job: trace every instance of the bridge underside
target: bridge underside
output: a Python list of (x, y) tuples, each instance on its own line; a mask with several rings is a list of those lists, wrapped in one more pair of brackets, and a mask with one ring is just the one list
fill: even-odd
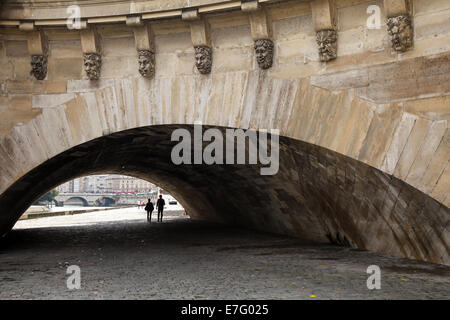
[(169, 141), (172, 131), (176, 128), (183, 127), (193, 132), (193, 125), (165, 125), (136, 128), (104, 136), (75, 147), (45, 162), (25, 175), (0, 196), (0, 230), (2, 234), (8, 231), (27, 208), (46, 191), (68, 180), (84, 175), (104, 173), (116, 173), (134, 176), (151, 181), (166, 189), (177, 198), (192, 218), (235, 224), (277, 233), (282, 233), (322, 242), (327, 242), (438, 263), (449, 264), (448, 233), (445, 232), (450, 214), (449, 209), (425, 194), (396, 178), (358, 161), (321, 147), (285, 137), (280, 137), (280, 168), (278, 174), (271, 176), (260, 176), (260, 165), (174, 165), (171, 160), (171, 151), (176, 142)]

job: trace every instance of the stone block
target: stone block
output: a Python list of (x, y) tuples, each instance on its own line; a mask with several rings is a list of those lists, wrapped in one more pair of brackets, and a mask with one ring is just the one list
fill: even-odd
[(48, 108), (60, 106), (75, 98), (75, 94), (71, 93), (64, 93), (62, 94), (49, 94), (33, 95), (32, 100), (32, 107), (35, 108)]
[(6, 56), (9, 57), (27, 57), (29, 56), (27, 44), (27, 41), (23, 40), (5, 40), (4, 43), (6, 51)]
[(1, 58), (0, 63), (0, 80), (4, 80), (13, 79), (14, 77), (14, 67), (13, 62), (8, 60), (9, 59)]
[(135, 43), (133, 38), (129, 37), (130, 38), (124, 38), (104, 39), (102, 44), (103, 48), (102, 55), (103, 53), (103, 59), (110, 57), (121, 57), (128, 56), (137, 58)]
[(110, 56), (102, 58), (102, 71), (101, 78), (119, 78), (131, 76), (139, 76), (138, 67), (138, 62), (135, 52), (133, 56), (114, 56), (110, 57)]
[(435, 186), (438, 180), (441, 176), (445, 168), (450, 157), (450, 133), (449, 129), (447, 129), (435, 153), (432, 158), (430, 163), (427, 168), (419, 185), (420, 190), (427, 194), (431, 192)]
[(82, 57), (81, 43), (80, 40), (60, 40), (56, 41), (49, 41), (49, 47), (50, 57), (59, 59), (64, 58), (78, 58)]
[(83, 60), (81, 56), (78, 58), (65, 58), (61, 59), (55, 58), (50, 58), (48, 64), (48, 73), (47, 80), (59, 80), (80, 79), (82, 74), (83, 66)]
[(411, 5), (410, 0), (384, 0), (384, 6), (386, 17), (392, 17), (400, 15), (410, 14), (412, 9)]
[(428, 132), (431, 125), (431, 121), (419, 118), (418, 117), (410, 134), (407, 142), (396, 166), (394, 173), (395, 176), (402, 180), (406, 178), (413, 163), (423, 143), (425, 137)]
[(245, 48), (240, 48), (220, 50), (214, 50), (214, 61), (212, 70), (215, 72), (224, 72), (242, 70), (251, 70), (252, 66), (253, 50), (243, 47)]
[(337, 9), (336, 5), (335, 0), (316, 0), (311, 2), (312, 16), (314, 27), (316, 31), (324, 30), (335, 29), (337, 24)]
[(31, 79), (30, 72), (32, 68), (31, 67), (31, 60), (29, 56), (24, 57), (16, 58), (12, 61), (14, 65), (14, 78), (12, 79), (19, 80)]
[(432, 123), (428, 132), (424, 139), (422, 146), (411, 167), (409, 171), (405, 181), (413, 186), (419, 186), (419, 183), (423, 176), (430, 162), (435, 155), (435, 153), (447, 129), (447, 121), (443, 120), (440, 121), (436, 121)]

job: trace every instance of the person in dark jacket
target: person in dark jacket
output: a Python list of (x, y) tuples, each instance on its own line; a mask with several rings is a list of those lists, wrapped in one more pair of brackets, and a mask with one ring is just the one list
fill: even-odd
[(162, 222), (163, 217), (163, 213), (165, 202), (161, 195), (160, 194), (158, 201), (157, 199), (156, 207), (158, 210), (158, 222)]
[(148, 201), (145, 207), (145, 211), (147, 211), (147, 221), (150, 222), (151, 222), (151, 216), (152, 212), (154, 209), (153, 202), (152, 204), (151, 199), (148, 199)]

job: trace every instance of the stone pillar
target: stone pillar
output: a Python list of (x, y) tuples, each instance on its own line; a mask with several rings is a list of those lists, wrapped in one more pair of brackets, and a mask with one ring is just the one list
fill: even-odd
[(387, 19), (387, 29), (391, 39), (392, 48), (398, 52), (404, 52), (412, 48), (414, 35), (413, 30), (411, 14), (412, 12), (412, 6), (410, 0), (384, 0), (384, 6)]
[(337, 58), (337, 18), (335, 0), (315, 0), (311, 2), (312, 17), (315, 31), (316, 31), (316, 40), (318, 45), (320, 61), (326, 62)]
[(89, 80), (97, 80), (100, 78), (101, 64), (101, 53), (100, 40), (97, 31), (94, 27), (90, 27), (90, 28), (80, 31), (82, 50), (83, 51), (84, 69)]
[(46, 36), (42, 30), (34, 30), (34, 22), (26, 22), (21, 24), (19, 28), (22, 30), (28, 31), (27, 36), (28, 51), (31, 56), (31, 65), (32, 69), (30, 73), (32, 75), (38, 80), (44, 80), (47, 74), (48, 60), (48, 42)]
[(191, 35), (191, 39), (194, 47), (195, 53), (195, 64), (198, 70), (202, 74), (208, 74), (211, 72), (212, 64), (212, 52), (210, 36), (210, 27), (208, 22), (200, 17), (196, 8), (195, 10), (190, 10), (182, 12), (182, 19), (188, 21), (190, 26)]
[(143, 77), (150, 78), (154, 77), (155, 71), (155, 55), (153, 35), (150, 24), (145, 24), (141, 21), (140, 17), (131, 17), (133, 19), (127, 18), (127, 25), (133, 26), (133, 31), (134, 35), (136, 48), (138, 55), (138, 64), (139, 72)]
[(257, 63), (261, 69), (267, 69), (271, 67), (273, 63), (273, 58), (274, 46), (271, 35), (271, 24), (264, 9), (260, 7), (258, 1), (254, 0), (255, 1), (247, 1), (242, 3), (241, 6), (242, 11), (248, 13), (250, 24), (252, 37), (254, 41), (254, 46)]

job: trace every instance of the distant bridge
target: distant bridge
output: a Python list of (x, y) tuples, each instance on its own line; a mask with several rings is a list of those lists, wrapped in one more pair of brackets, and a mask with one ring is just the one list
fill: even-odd
[(131, 205), (136, 204), (140, 201), (146, 200), (148, 196), (146, 195), (127, 194), (105, 193), (62, 193), (55, 197), (55, 200), (60, 204), (75, 202), (81, 203), (85, 206), (103, 206), (126, 205)]

